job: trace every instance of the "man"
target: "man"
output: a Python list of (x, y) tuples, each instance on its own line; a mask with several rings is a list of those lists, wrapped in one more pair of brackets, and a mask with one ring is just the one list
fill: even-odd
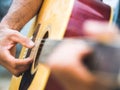
[[(3, 17), (4, 17), (8, 10), (10, 6), (11, 2), (11, 0), (0, 0), (0, 21), (1, 21)], [(3, 71), (4, 71), (0, 65), (0, 73), (3, 73), (4, 75)]]
[[(13, 0), (12, 6), (10, 8), (7, 14), (2, 20), (0, 24), (0, 64), (6, 68), (13, 74), (17, 76), (23, 72), (28, 68), (32, 61), (31, 57), (30, 59), (29, 57), (24, 60), (17, 59), (14, 57), (15, 51), (15, 47), (16, 43), (19, 43), (28, 48), (32, 48), (34, 45), (34, 43), (29, 39), (23, 36), (18, 32), (25, 24), (27, 22), (37, 13), (42, 2), (42, 0)], [(89, 49), (85, 47), (85, 50), (83, 47), (83, 50), (86, 52), (82, 52), (77, 51), (82, 49), (80, 48), (78, 47), (80, 46), (75, 46), (79, 48), (75, 50), (76, 54), (70, 59), (74, 61), (78, 60), (77, 61), (77, 62), (73, 62), (76, 64), (73, 65), (77, 68), (77, 66), (78, 66), (78, 69), (75, 70), (74, 72), (75, 72), (77, 76), (74, 77), (76, 77), (75, 79), (73, 78), (72, 80), (76, 80), (78, 78), (80, 78), (76, 81), (81, 80), (82, 80), (89, 83), (89, 82), (93, 81), (92, 75), (88, 73), (87, 70), (83, 69), (82, 70), (83, 73), (84, 71), (84, 76), (78, 72), (80, 67), (84, 68), (83, 65), (80, 64), (80, 66), (79, 65), (78, 61), (79, 53), (81, 53), (80, 57), (81, 57), (82, 60), (82, 55), (83, 55), (88, 52), (89, 52)], [(57, 67), (54, 67), (55, 63), (52, 63), (54, 62), (50, 60), (52, 60), (59, 61), (54, 58), (56, 57), (51, 56), (49, 60), (48, 65), (55, 71), (59, 69), (60, 72), (61, 72), (60, 66), (59, 66), (57, 61), (56, 63)], [(55, 73), (58, 77), (60, 76), (60, 77), (64, 78), (64, 76), (59, 74), (59, 73), (59, 72), (55, 72)], [(95, 38), (99, 39), (101, 38), (97, 38), (95, 34), (94, 34), (90, 36), (92, 37), (95, 36)], [(114, 34), (112, 30), (112, 34), (110, 31), (110, 36)], [(68, 85), (69, 84), (68, 81), (66, 87), (69, 88)], [(61, 51), (58, 50), (58, 56)], [(68, 73), (67, 72), (65, 73), (69, 74), (69, 67), (68, 69)], [(61, 58), (61, 62), (63, 60), (65, 59)], [(71, 64), (65, 64), (68, 66)], [(66, 56), (67, 58), (67, 54), (65, 54)], [(70, 62), (70, 63), (74, 63), (72, 62)], [(70, 75), (73, 76), (75, 75)], [(94, 30), (93, 28), (92, 30)], [(109, 36), (108, 34), (107, 36)], [(61, 48), (60, 50), (62, 50)], [(68, 63), (67, 61), (66, 63)], [(100, 35), (101, 37), (101, 34)], [(74, 59), (76, 60), (73, 60)], [(64, 71), (63, 72), (64, 74)]]
[[(29, 65), (32, 61), (32, 59), (31, 58), (27, 58), (23, 61), (24, 60), (15, 59), (13, 53), (14, 55), (15, 47), (16, 43), (19, 43), (26, 47), (31, 48), (34, 46), (34, 43), (29, 39), (23, 36), (18, 32), (26, 23), (30, 19), (37, 13), (39, 9), (42, 2), (42, 0), (34, 0), (36, 1), (32, 0), (13, 0), (12, 4), (7, 14), (2, 20), (0, 24), (0, 64), (6, 68), (13, 74), (17, 76), (21, 72), (25, 71), (29, 66)], [(22, 13), (23, 12), (25, 13)]]

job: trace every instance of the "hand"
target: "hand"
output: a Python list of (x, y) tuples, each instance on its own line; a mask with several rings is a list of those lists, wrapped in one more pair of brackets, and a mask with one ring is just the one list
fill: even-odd
[(114, 40), (120, 36), (119, 32), (119, 28), (114, 24), (109, 23), (105, 22), (95, 21), (86, 21), (84, 24), (84, 31), (86, 32), (84, 32), (86, 36), (85, 37), (89, 39), (96, 40), (94, 41), (105, 43), (110, 43)]
[(48, 58), (48, 64), (51, 69), (53, 74), (58, 80), (65, 88), (65, 90), (84, 90), (84, 89), (80, 87), (84, 85), (89, 85), (94, 82), (94, 78), (95, 79), (91, 73), (86, 69), (88, 68), (84, 66), (82, 62), (83, 62), (82, 60), (84, 55), (86, 55), (91, 52), (91, 50), (87, 45), (86, 43), (82, 41), (77, 41), (71, 40), (67, 42), (67, 41), (64, 42), (59, 45)]
[[(104, 90), (98, 87), (97, 86), (97, 80), (91, 72), (87, 69), (83, 63), (83, 57), (91, 52), (93, 50), (84, 42), (80, 42), (72, 41), (70, 42), (64, 42), (58, 46), (50, 56), (49, 58), (48, 56), (48, 61), (47, 63), (50, 68), (51, 68), (52, 72), (58, 80), (65, 88), (65, 90), (95, 90), (99, 88), (99, 90)], [(101, 42), (106, 43), (110, 41), (114, 40), (114, 37), (118, 36), (118, 29), (117, 27), (113, 25), (109, 25), (108, 23), (102, 22), (88, 21), (90, 22), (86, 22), (84, 26), (86, 37), (84, 38), (88, 38), (97, 41)]]
[(23, 72), (28, 69), (30, 64), (32, 63), (32, 59), (30, 58), (29, 57), (23, 60), (19, 59), (17, 59), (14, 57), (15, 53), (15, 47), (17, 43), (19, 43), (28, 48), (32, 48), (34, 45), (34, 43), (29, 39), (21, 35), (18, 31), (10, 29), (9, 30), (6, 26), (0, 25), (0, 65), (4, 66), (9, 71), (16, 76), (18, 76)]

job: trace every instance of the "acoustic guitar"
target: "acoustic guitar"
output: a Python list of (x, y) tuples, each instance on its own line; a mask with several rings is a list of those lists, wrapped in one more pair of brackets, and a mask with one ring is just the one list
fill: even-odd
[[(113, 13), (111, 7), (110, 7), (98, 0), (44, 0), (38, 16), (36, 21), (30, 31), (28, 35), (29, 38), (33, 38), (32, 39), (35, 43), (35, 47), (32, 49), (28, 49), (24, 47), (22, 49), (19, 58), (23, 59), (29, 56), (35, 59), (34, 60), (34, 61), (29, 69), (24, 74), (19, 77), (17, 77), (13, 76), (11, 81), (10, 88), (8, 89), (13, 90), (64, 90), (64, 86), (63, 88), (58, 81), (55, 79), (53, 75), (50, 74), (50, 69), (45, 65), (39, 62), (41, 61), (38, 59), (42, 51), (43, 46), (46, 41), (46, 39), (56, 40), (60, 40), (64, 38), (84, 36), (83, 23), (87, 20), (93, 19), (91, 20), (107, 21), (112, 22), (112, 17)], [(47, 51), (49, 48), (48, 46), (48, 48)]]

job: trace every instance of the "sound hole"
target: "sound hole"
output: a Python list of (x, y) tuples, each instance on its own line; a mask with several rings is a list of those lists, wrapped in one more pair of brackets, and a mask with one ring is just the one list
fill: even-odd
[[(21, 83), (20, 84), (19, 90), (28, 90), (29, 87), (32, 82), (35, 76), (37, 71), (34, 74), (31, 74), (31, 67), (32, 67), (32, 63), (29, 69), (23, 75), (22, 79), (21, 79)], [(34, 66), (36, 67), (38, 65), (38, 59), (39, 59), (39, 56), (42, 50), (42, 48), (44, 46), (44, 43), (45, 43), (45, 39), (47, 39), (48, 38), (48, 32), (46, 32), (46, 34), (44, 35), (43, 40), (41, 42), (40, 46), (40, 45), (37, 53), (37, 55), (35, 60), (35, 63), (33, 63), (33, 64), (35, 64)], [(31, 49), (29, 49), (27, 55), (26, 56), (29, 56), (31, 52)], [(40, 27), (40, 25), (38, 25), (37, 30), (38, 30), (39, 27)], [(33, 42), (35, 39), (36, 36), (33, 38)], [(33, 36), (36, 35), (35, 33)], [(35, 32), (36, 33), (36, 32)]]
[(39, 57), (41, 53), (43, 47), (46, 39), (48, 38), (48, 33), (47, 31), (43, 38), (43, 40), (41, 40), (41, 43), (39, 47), (35, 61), (34, 68), (36, 68), (36, 66), (37, 66), (39, 61)]

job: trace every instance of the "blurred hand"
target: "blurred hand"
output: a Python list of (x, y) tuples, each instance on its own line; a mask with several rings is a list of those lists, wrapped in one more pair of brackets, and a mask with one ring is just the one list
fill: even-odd
[[(92, 73), (87, 69), (83, 63), (83, 57), (88, 54), (92, 52), (92, 49), (83, 41), (79, 41), (79, 42), (75, 40), (76, 41), (65, 42), (61, 43), (53, 52), (48, 58), (48, 62), (47, 63), (50, 68), (51, 68), (52, 72), (58, 80), (65, 88), (67, 90), (104, 90), (102, 89), (95, 88), (96, 84), (96, 79)], [(118, 35), (118, 29), (115, 25), (111, 25), (105, 22), (99, 22), (91, 21), (87, 21), (86, 23), (85, 21), (84, 28), (86, 37), (84, 38), (88, 38), (96, 41), (105, 43), (110, 41), (113, 40), (116, 35)]]
[(19, 43), (28, 48), (32, 48), (34, 45), (34, 43), (29, 39), (21, 35), (18, 31), (10, 29), (9, 30), (6, 26), (0, 25), (0, 65), (4, 66), (9, 71), (16, 76), (18, 76), (23, 72), (28, 69), (28, 68), (30, 64), (31, 62), (32, 64), (32, 59), (30, 58), (29, 57), (23, 60), (19, 59), (17, 59), (13, 56), (15, 56), (16, 47), (15, 47), (17, 43)]
[(110, 43), (111, 42), (120, 36), (119, 32), (119, 28), (114, 24), (106, 22), (98, 21), (86, 21), (84, 24), (84, 29), (85, 37), (89, 39), (96, 40), (94, 41), (105, 43)]
[(91, 50), (87, 45), (85, 42), (81, 41), (77, 42), (79, 41), (71, 41), (73, 40), (70, 41), (61, 43), (54, 51), (50, 56), (48, 59), (48, 64), (52, 71), (55, 76), (58, 80), (66, 89), (67, 90), (84, 90), (84, 89), (80, 87), (85, 84), (85, 85), (89, 85), (90, 83), (94, 82), (94, 77), (92, 75), (83, 64), (83, 61), (82, 60), (84, 56), (91, 52)]

